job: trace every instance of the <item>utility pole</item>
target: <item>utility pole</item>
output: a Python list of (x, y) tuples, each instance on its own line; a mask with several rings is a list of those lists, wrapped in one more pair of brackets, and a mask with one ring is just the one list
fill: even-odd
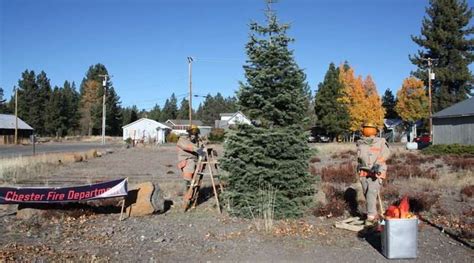
[(103, 96), (102, 122), (102, 145), (105, 145), (105, 136), (106, 118), (106, 103), (105, 105), (106, 99), (106, 94), (107, 90), (106, 88), (107, 82), (109, 75), (105, 74), (106, 75), (99, 75), (100, 77), (104, 77), (104, 79), (102, 83), (103, 85)]
[(422, 58), (423, 61), (427, 61), (428, 67), (428, 87), (429, 107), (429, 130), (430, 138), (431, 142), (433, 138), (432, 125), (432, 80), (436, 79), (435, 78), (435, 74), (432, 71), (432, 62), (438, 59), (433, 59), (429, 57), (427, 58)]
[(189, 81), (189, 123), (191, 129), (192, 121), (192, 66), (193, 58), (191, 57), (187, 57), (188, 63)]
[(16, 87), (14, 87), (15, 93), (15, 131), (14, 144), (17, 145), (18, 143), (18, 88)]

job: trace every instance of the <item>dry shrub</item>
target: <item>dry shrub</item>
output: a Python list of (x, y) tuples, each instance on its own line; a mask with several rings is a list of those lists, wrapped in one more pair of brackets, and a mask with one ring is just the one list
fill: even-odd
[(326, 184), (322, 186), (322, 190), (325, 194), (328, 201), (325, 205), (321, 204), (317, 204), (313, 212), (314, 216), (330, 216), (339, 217), (343, 215), (348, 208), (348, 206), (344, 198), (344, 192), (338, 189), (331, 185)]
[(335, 200), (330, 201), (328, 204), (324, 205), (318, 204), (314, 210), (313, 214), (316, 216), (326, 216), (330, 217), (331, 216), (335, 217), (339, 217), (343, 215), (347, 209), (347, 206), (344, 200), (335, 199)]
[(321, 159), (317, 157), (313, 157), (310, 159), (310, 163), (317, 163), (321, 162)]
[(423, 170), (417, 166), (413, 165), (402, 165), (396, 164), (398, 165), (388, 165), (387, 173), (390, 180), (391, 179), (409, 179), (413, 177), (430, 179), (434, 180), (439, 178), (439, 176), (433, 167), (429, 168), (425, 170)]
[(409, 198), (410, 210), (416, 213), (424, 211), (430, 211), (431, 207), (439, 201), (440, 195), (438, 194), (429, 193), (423, 192), (425, 193), (415, 193), (409, 194)]
[(330, 166), (323, 167), (321, 171), (321, 178), (323, 182), (340, 183), (353, 183), (355, 180), (355, 166), (350, 162), (346, 162), (338, 165)]
[(472, 198), (474, 195), (474, 185), (469, 185), (464, 187), (463, 187), (460, 192), (463, 197), (466, 196), (464, 197)]
[(386, 164), (389, 165), (401, 164), (402, 163), (401, 158), (402, 157), (398, 154), (393, 154), (393, 156), (392, 154), (388, 160), (387, 158)]
[(404, 156), (406, 164), (411, 165), (417, 166), (426, 162), (426, 160), (422, 157), (413, 153), (406, 153)]
[(445, 156), (443, 159), (446, 164), (450, 166), (453, 171), (468, 170), (474, 170), (474, 158), (470, 157), (450, 156)]

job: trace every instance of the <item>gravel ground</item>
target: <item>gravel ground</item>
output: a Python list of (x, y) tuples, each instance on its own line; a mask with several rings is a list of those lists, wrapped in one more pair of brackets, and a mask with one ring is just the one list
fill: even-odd
[[(52, 211), (46, 215), (28, 220), (17, 220), (14, 214), (14, 206), (0, 206), (0, 261), (139, 261), (162, 262), (191, 261), (203, 262), (212, 261), (259, 261), (271, 262), (275, 261), (326, 262), (377, 262), (387, 261), (379, 251), (377, 235), (371, 235), (366, 239), (358, 237), (355, 233), (333, 228), (334, 219), (319, 218), (309, 215), (297, 221), (278, 221), (271, 232), (265, 232), (257, 229), (258, 221), (233, 218), (216, 212), (214, 198), (209, 198), (195, 209), (183, 214), (181, 209), (179, 193), (182, 183), (176, 168), (176, 150), (174, 146), (167, 145), (156, 148), (121, 149), (111, 154), (85, 162), (58, 167), (51, 175), (30, 181), (27, 185), (64, 185), (77, 184), (128, 177), (131, 184), (147, 181), (152, 181), (159, 184), (171, 206), (169, 210), (162, 214), (119, 221), (119, 214), (115, 212), (95, 213), (88, 210)], [(420, 224), (418, 244), (418, 262), (474, 262), (474, 251), (465, 247), (428, 225)]]

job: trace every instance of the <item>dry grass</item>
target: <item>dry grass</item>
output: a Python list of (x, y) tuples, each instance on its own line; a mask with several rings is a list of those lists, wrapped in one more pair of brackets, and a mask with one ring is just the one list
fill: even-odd
[(336, 153), (346, 152), (351, 151), (355, 151), (356, 147), (355, 143), (327, 143), (325, 144), (319, 144), (313, 147), (317, 149), (319, 154), (324, 155), (330, 155)]
[(60, 165), (76, 162), (79, 162), (97, 157), (98, 157), (97, 150), (90, 150), (90, 151), (79, 153), (66, 153), (44, 154), (33, 156), (4, 159), (0, 159), (0, 183), (18, 183), (36, 177), (40, 177), (48, 174), (56, 167)]

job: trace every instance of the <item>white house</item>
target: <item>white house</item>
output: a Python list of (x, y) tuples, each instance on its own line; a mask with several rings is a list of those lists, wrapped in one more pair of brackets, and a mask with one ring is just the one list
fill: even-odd
[(221, 113), (220, 116), (221, 119), (215, 121), (215, 127), (218, 128), (226, 129), (230, 126), (232, 125), (243, 124), (251, 124), (251, 120), (245, 116), (242, 112), (238, 111), (239, 112), (231, 113)]
[(122, 127), (123, 131), (123, 140), (127, 140), (129, 138), (136, 142), (153, 143), (164, 143), (167, 133), (171, 130), (168, 126), (151, 119), (142, 118), (138, 120)]

